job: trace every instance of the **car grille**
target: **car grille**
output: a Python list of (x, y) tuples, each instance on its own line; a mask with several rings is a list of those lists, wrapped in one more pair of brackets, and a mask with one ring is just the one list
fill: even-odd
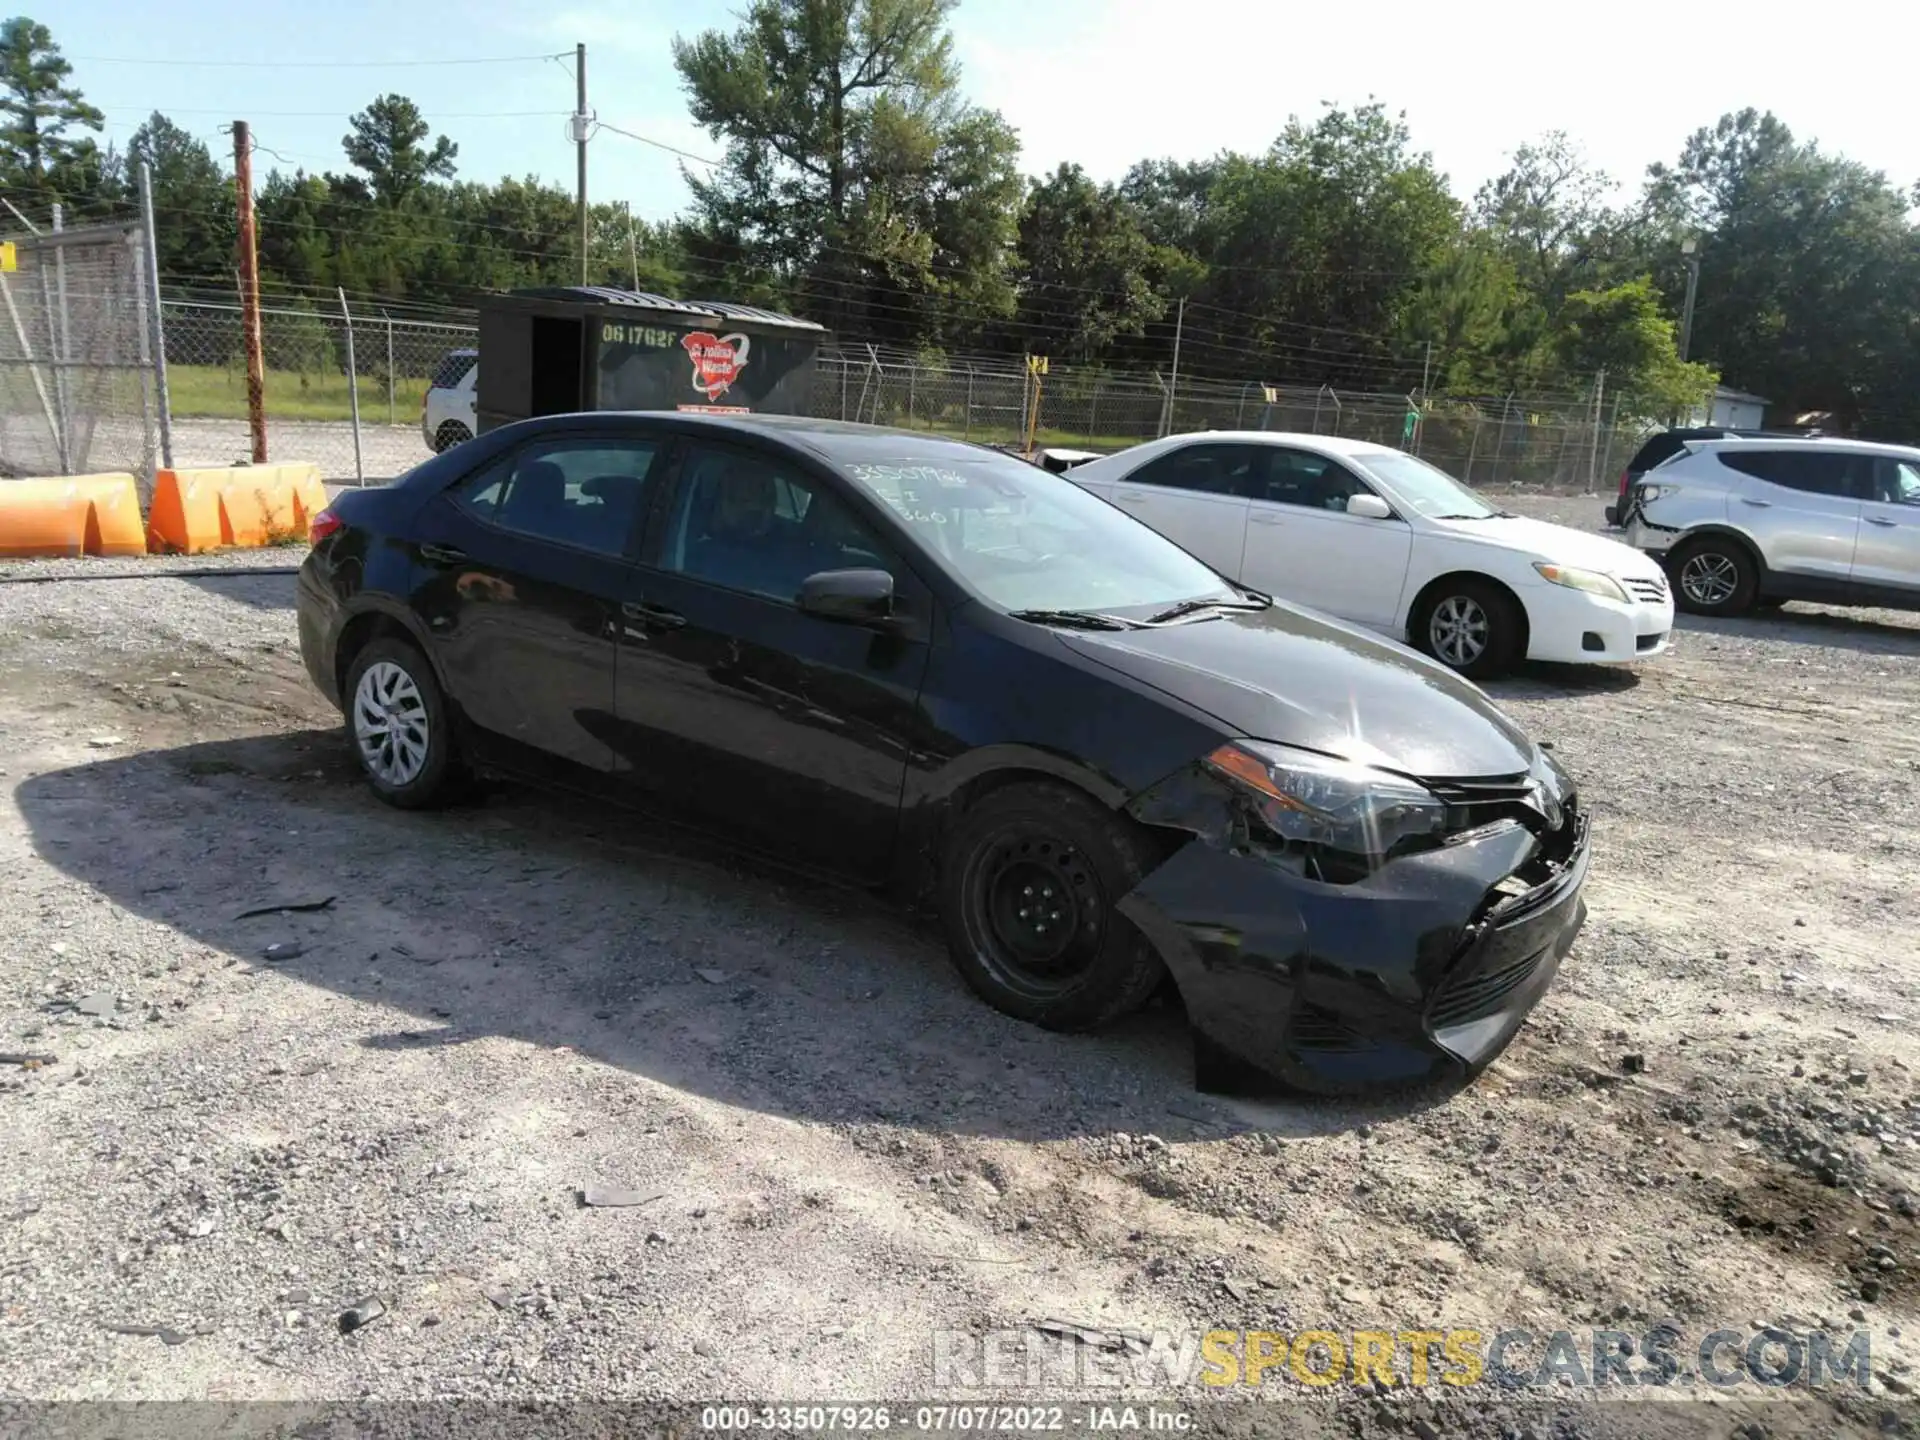
[(1508, 819), (1517, 820), (1538, 834), (1551, 833), (1564, 828), (1576, 805), (1576, 798), (1572, 791), (1560, 798), (1562, 813), (1561, 826), (1554, 826), (1536, 803), (1537, 796), (1534, 784), (1526, 776), (1507, 779), (1472, 781), (1425, 781), (1426, 786), (1448, 805), (1448, 831), (1457, 833)]
[(1634, 578), (1626, 579), (1621, 582), (1632, 597), (1638, 600), (1655, 603), (1665, 600), (1668, 594), (1668, 584), (1662, 576), (1651, 578)]
[(1514, 993), (1525, 985), (1549, 952), (1550, 946), (1500, 969), (1447, 978), (1436, 993), (1429, 1011), (1429, 1021), (1436, 1030), (1463, 1024), (1498, 1013)]
[(1335, 1015), (1311, 1005), (1303, 1005), (1291, 1024), (1290, 1037), (1297, 1048), (1332, 1053), (1361, 1053), (1373, 1047), (1373, 1041)]

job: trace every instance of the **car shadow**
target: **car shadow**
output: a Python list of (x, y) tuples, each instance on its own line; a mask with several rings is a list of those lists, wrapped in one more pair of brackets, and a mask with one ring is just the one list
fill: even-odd
[(589, 1058), (724, 1103), (823, 1125), (894, 1123), (990, 1138), (1051, 1140), (1122, 1132), (1205, 1139), (1252, 1131), (1295, 1136), (1345, 1132), (1445, 1103), (1457, 1086), (1336, 1102), (1284, 1092), (1224, 1099), (1195, 1091), (1186, 1018), (1172, 996), (1096, 1035), (1057, 1035), (997, 1014), (965, 990), (930, 923), (877, 897), (799, 876), (600, 801), (501, 787), (462, 807), (408, 814), (381, 805), (367, 792), (337, 727), (202, 743), (83, 764), (23, 780), (13, 793), (40, 858), (121, 907), (274, 976), (365, 1002), (364, 1016), (406, 1014), (326, 1042), (382, 1051), (455, 1047), (496, 1037)]
[(1486, 682), (1483, 688), (1497, 697), (1529, 699), (1575, 698), (1595, 694), (1616, 694), (1633, 690), (1641, 684), (1641, 677), (1636, 669), (1619, 666), (1583, 665), (1530, 662), (1514, 673), (1500, 679)]
[(196, 574), (182, 577), (185, 582), (213, 596), (259, 610), (292, 612), (296, 602), (294, 571), (292, 567), (286, 570), (256, 571), (236, 571), (218, 574)]
[(1920, 655), (1920, 613), (1904, 615), (1897, 612), (1818, 608), (1793, 603), (1773, 612), (1730, 618), (1677, 614), (1675, 629), (1683, 634), (1700, 634), (1752, 640), (1768, 640), (1881, 655)]

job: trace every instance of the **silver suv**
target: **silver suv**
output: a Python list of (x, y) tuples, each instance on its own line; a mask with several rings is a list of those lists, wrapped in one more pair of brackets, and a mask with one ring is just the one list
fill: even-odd
[(1676, 604), (1693, 614), (1734, 615), (1791, 600), (1920, 609), (1920, 448), (1831, 439), (1767, 439), (1696, 440), (1639, 478), (1625, 499), (1622, 520), (1628, 543), (1661, 559), (1673, 579)]

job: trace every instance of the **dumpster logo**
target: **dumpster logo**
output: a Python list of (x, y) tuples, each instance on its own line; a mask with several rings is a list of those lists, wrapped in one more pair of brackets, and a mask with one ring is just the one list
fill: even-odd
[(748, 360), (751, 339), (742, 333), (719, 337), (708, 332), (697, 331), (683, 335), (681, 342), (692, 362), (692, 386), (710, 400), (717, 400), (732, 387)]

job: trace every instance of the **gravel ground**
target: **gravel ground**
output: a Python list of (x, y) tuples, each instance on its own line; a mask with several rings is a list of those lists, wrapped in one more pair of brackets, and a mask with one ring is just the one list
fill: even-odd
[[(1533, 670), (1494, 692), (1581, 780), (1598, 832), (1587, 928), (1555, 987), (1507, 1055), (1471, 1088), (1370, 1102), (1219, 1101), (1192, 1092), (1182, 1019), (1162, 1008), (1097, 1037), (1055, 1037), (1003, 1019), (969, 998), (925, 928), (868, 900), (763, 870), (597, 806), (508, 791), (444, 815), (402, 815), (373, 803), (299, 665), (285, 574), (0, 584), (0, 905), (0, 1049), (56, 1057), (0, 1076), (0, 1398), (621, 1400), (922, 1395), (932, 1388), (932, 1333), (1023, 1327), (1058, 1316), (1095, 1330), (1648, 1327), (1871, 1331), (1875, 1390), (1760, 1404), (1750, 1384), (1689, 1434), (1871, 1433), (1911, 1425), (1920, 1183), (1920, 895), (1920, 617), (1795, 606), (1768, 620), (1687, 622), (1672, 654), (1632, 672)], [(1391, 1393), (1339, 1411), (1340, 1434), (1519, 1435), (1517, 1409), (1417, 1418), (1425, 1398)], [(1592, 524), (1601, 500), (1527, 498), (1529, 513)], [(1661, 1407), (1612, 1405), (1617, 1434), (1652, 1435)], [(634, 1190), (634, 1208), (582, 1207), (585, 1185)], [(370, 1295), (387, 1314), (349, 1335), (337, 1319)]]

